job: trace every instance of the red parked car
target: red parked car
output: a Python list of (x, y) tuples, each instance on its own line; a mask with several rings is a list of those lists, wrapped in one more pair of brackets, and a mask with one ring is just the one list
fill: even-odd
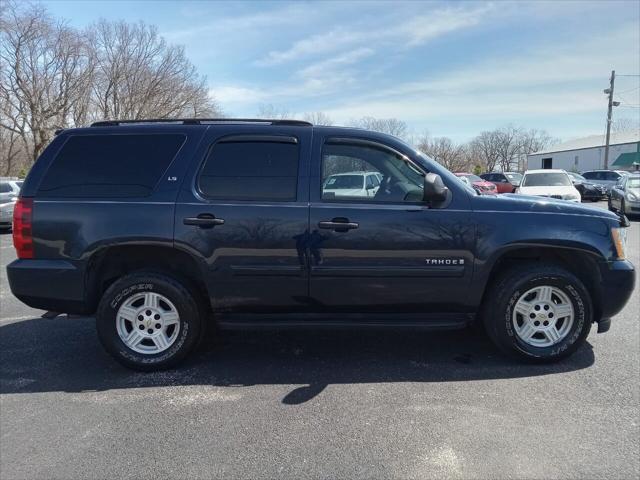
[(491, 173), (487, 173), (480, 175), (481, 178), (494, 184), (497, 188), (497, 193), (514, 193), (516, 189), (519, 185), (522, 179), (522, 174), (515, 172), (493, 172)]
[(470, 173), (462, 172), (458, 172), (454, 174), (461, 179), (465, 183), (466, 183), (476, 190), (479, 194), (484, 195), (494, 195), (498, 193), (496, 186), (492, 183), (485, 180), (476, 175)]

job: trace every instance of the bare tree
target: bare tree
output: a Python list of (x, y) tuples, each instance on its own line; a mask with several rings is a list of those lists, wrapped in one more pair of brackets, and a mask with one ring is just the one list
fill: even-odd
[(481, 133), (470, 142), (469, 147), (474, 163), (479, 164), (483, 167), (484, 170), (489, 172), (494, 171), (499, 160), (498, 147), (498, 137), (495, 131), (485, 131)]
[(407, 137), (408, 132), (408, 128), (405, 122), (396, 118), (376, 118), (367, 116), (359, 119), (350, 121), (350, 124), (356, 127), (362, 128), (392, 135), (401, 138)]
[(617, 133), (622, 132), (638, 132), (640, 129), (640, 119), (634, 119), (627, 117), (623, 117), (618, 119), (617, 119), (612, 122), (612, 131)]
[(2, 127), (13, 131), (21, 136), (25, 145), (30, 145), (31, 156), (34, 161), (54, 135), (55, 129), (69, 126), (72, 120), (69, 115), (74, 104), (83, 96), (91, 81), (92, 69), (90, 50), (82, 35), (62, 22), (56, 21), (40, 6), (29, 6), (24, 9), (12, 2), (2, 10), (0, 34), (0, 60), (3, 66), (0, 70), (0, 96), (5, 107), (2, 117)]
[(113, 118), (128, 119), (213, 116), (220, 113), (219, 108), (209, 94), (204, 78), (198, 74), (193, 64), (186, 58), (183, 47), (169, 45), (158, 33), (156, 27), (141, 23), (109, 22), (102, 20), (92, 26), (87, 33), (95, 50), (96, 75), (93, 87), (93, 95), (98, 115), (103, 118)]
[(509, 125), (492, 131), (484, 131), (470, 142), (468, 148), (468, 154), (472, 165), (480, 165), (485, 171), (493, 171), (498, 167), (504, 171), (516, 169), (521, 169), (528, 154), (541, 150), (559, 141), (552, 137), (544, 130), (529, 129)]
[(424, 153), (451, 171), (463, 171), (467, 170), (468, 164), (468, 160), (465, 154), (465, 149), (463, 145), (455, 145), (451, 139), (447, 137), (440, 137), (432, 138), (426, 133), (418, 143), (417, 148)]
[(308, 112), (303, 115), (303, 120), (307, 121), (315, 125), (325, 126), (329, 126), (333, 125), (333, 121), (326, 113), (319, 111), (315, 112)]
[(261, 104), (258, 109), (257, 118), (266, 119), (280, 120), (285, 119), (292, 119), (296, 117), (288, 109), (274, 106), (273, 104)]

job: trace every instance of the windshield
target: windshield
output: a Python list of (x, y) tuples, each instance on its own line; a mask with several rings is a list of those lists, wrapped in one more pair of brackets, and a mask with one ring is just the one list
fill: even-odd
[(466, 175), (460, 175), (460, 177), (465, 177), (471, 182), (484, 182), (484, 180), (478, 176), (472, 174), (468, 174)]
[(325, 189), (333, 190), (346, 189), (359, 189), (363, 188), (364, 182), (364, 175), (337, 175), (329, 177), (325, 184)]
[(510, 183), (514, 184), (518, 184), (520, 183), (522, 179), (522, 175), (521, 174), (513, 173), (507, 173), (504, 175), (506, 175), (510, 182)]
[(640, 177), (632, 177), (627, 180), (627, 188), (631, 188), (636, 189), (640, 188)]
[(547, 173), (529, 173), (525, 175), (523, 186), (535, 187), (536, 186), (568, 186), (573, 185), (566, 173), (554, 172)]

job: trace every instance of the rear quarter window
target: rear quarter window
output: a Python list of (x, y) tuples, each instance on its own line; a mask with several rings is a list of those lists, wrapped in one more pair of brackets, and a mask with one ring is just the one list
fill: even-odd
[(38, 190), (39, 195), (50, 197), (105, 197), (109, 198), (149, 196), (185, 141), (186, 136), (178, 134), (112, 134), (108, 135), (84, 135), (70, 136), (48, 169)]

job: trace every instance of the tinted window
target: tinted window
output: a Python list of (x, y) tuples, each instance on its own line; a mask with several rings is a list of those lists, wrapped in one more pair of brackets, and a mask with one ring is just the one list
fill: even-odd
[[(356, 144), (334, 143), (328, 143), (323, 147), (322, 158), (322, 172), (323, 184), (322, 199), (326, 201), (356, 201), (379, 202), (421, 202), (423, 197), (424, 174), (404, 157), (392, 151), (381, 147)], [(356, 172), (376, 172), (381, 185), (372, 189), (353, 191), (357, 188), (362, 189), (363, 183), (363, 175)], [(343, 182), (342, 178), (354, 179), (353, 187), (345, 187), (346, 192), (331, 186), (337, 182)], [(358, 187), (355, 186), (355, 177), (359, 178)]]
[(19, 187), (17, 188), (20, 188), (21, 189), (23, 185), (24, 182), (22, 181), (18, 181), (14, 183)]
[(206, 160), (198, 180), (199, 189), (203, 195), (213, 199), (240, 200), (291, 201), (296, 200), (299, 149), (297, 143), (285, 141), (241, 141), (222, 141), (213, 146)]
[(584, 172), (582, 176), (586, 179), (590, 179), (592, 180), (597, 179), (597, 172)]
[(73, 136), (68, 139), (48, 170), (42, 183), (37, 193), (55, 197), (141, 197), (150, 195), (156, 184), (175, 156), (185, 139), (184, 135), (97, 135)]
[(5, 182), (1, 182), (3, 183), (0, 183), (0, 193), (3, 193), (12, 192), (12, 189), (9, 183)]
[(614, 181), (618, 181), (618, 180), (621, 176), (621, 175), (615, 172), (606, 172), (606, 180)]

